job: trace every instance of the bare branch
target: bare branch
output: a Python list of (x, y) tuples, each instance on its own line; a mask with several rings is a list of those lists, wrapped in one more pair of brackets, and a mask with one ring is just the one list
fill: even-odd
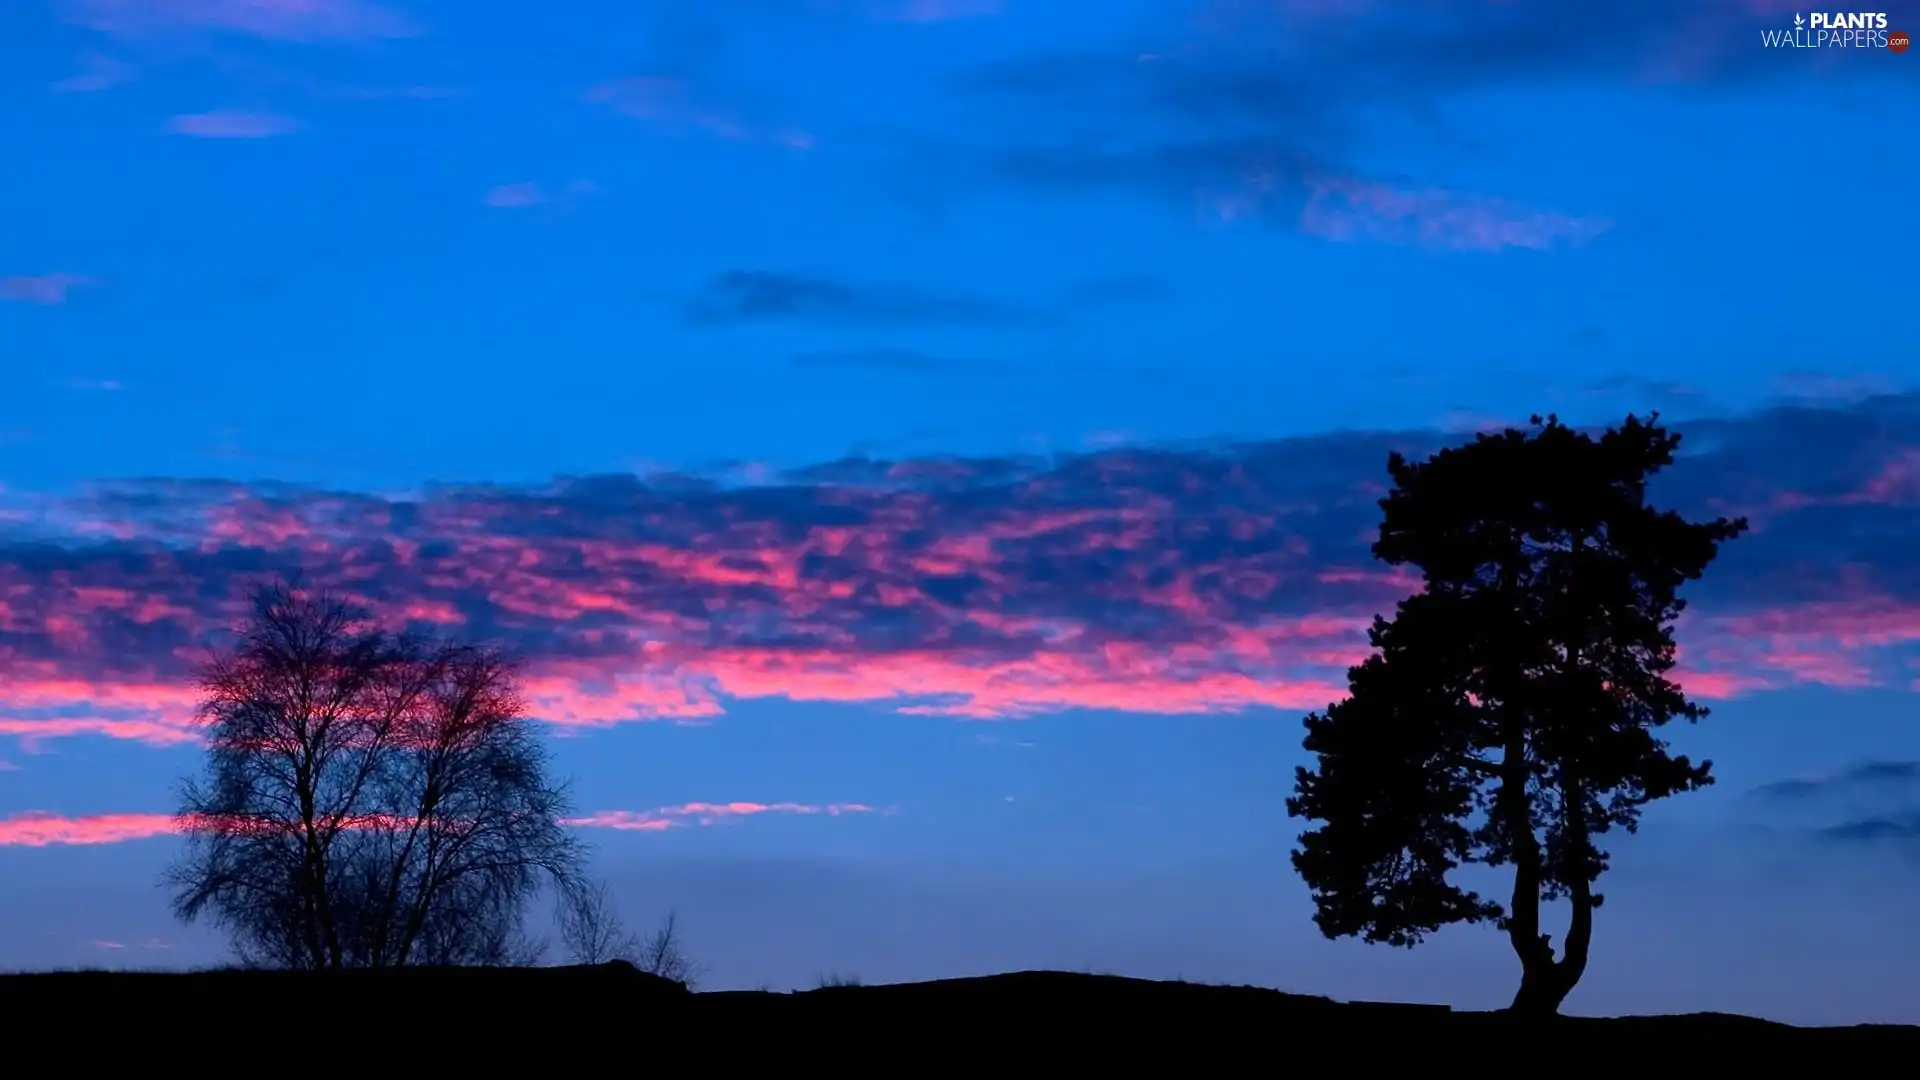
[(638, 955), (632, 962), (641, 970), (682, 984), (691, 989), (696, 988), (704, 969), (686, 954), (675, 911), (669, 911), (659, 928), (640, 943)]
[(562, 943), (573, 963), (587, 965), (600, 964), (615, 960), (625, 960), (638, 966), (643, 944), (637, 937), (627, 932), (604, 883), (593, 883), (571, 891), (563, 896), (559, 922)]

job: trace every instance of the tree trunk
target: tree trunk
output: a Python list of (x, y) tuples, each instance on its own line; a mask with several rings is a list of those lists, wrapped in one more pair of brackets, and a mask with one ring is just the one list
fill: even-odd
[(324, 941), (322, 908), (324, 882), (317, 870), (319, 859), (315, 836), (315, 801), (311, 767), (304, 757), (294, 765), (299, 818), (298, 826), (301, 849), (298, 877), (298, 905), (301, 935), (312, 968), (317, 970), (329, 967), (331, 958)]
[(1499, 797), (1503, 801), (1514, 869), (1514, 881), (1506, 922), (1510, 943), (1522, 965), (1522, 983), (1509, 1010), (1534, 1015), (1555, 1013), (1567, 990), (1557, 991), (1556, 965), (1550, 939), (1540, 932), (1541, 851), (1533, 830), (1524, 769), (1524, 747), (1515, 739), (1508, 741), (1506, 774)]
[[(1528, 827), (1524, 845), (1516, 845), (1516, 877), (1512, 917), (1509, 922), (1509, 936), (1523, 967), (1522, 982), (1509, 1011), (1534, 1018), (1553, 1016), (1584, 974), (1588, 961), (1593, 925), (1593, 893), (1585, 875), (1577, 872), (1568, 888), (1572, 911), (1563, 955), (1556, 961), (1549, 936), (1539, 933), (1540, 849)], [(1579, 790), (1570, 787), (1565, 791), (1570, 807), (1568, 827), (1584, 830), (1585, 821)]]
[[(1525, 734), (1521, 725), (1510, 718), (1502, 768), (1502, 782), (1497, 796), (1509, 835), (1515, 877), (1506, 925), (1510, 942), (1522, 966), (1522, 980), (1509, 1011), (1532, 1017), (1553, 1016), (1584, 973), (1591, 936), (1593, 906), (1590, 886), (1583, 880), (1574, 882), (1571, 892), (1573, 911), (1564, 957), (1556, 961), (1550, 937), (1540, 931), (1540, 897), (1543, 873), (1542, 850), (1533, 828)], [(1579, 798), (1570, 801), (1580, 806)]]
[(1573, 890), (1573, 915), (1563, 956), (1556, 961), (1548, 936), (1536, 935), (1533, 948), (1524, 950), (1517, 936), (1513, 943), (1523, 965), (1521, 985), (1509, 1009), (1514, 1013), (1536, 1018), (1555, 1015), (1584, 973), (1591, 938), (1592, 907), (1589, 889), (1582, 887)]

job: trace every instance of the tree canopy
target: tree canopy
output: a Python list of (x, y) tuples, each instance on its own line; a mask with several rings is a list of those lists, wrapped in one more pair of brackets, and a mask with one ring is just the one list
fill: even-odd
[[(1745, 520), (1690, 521), (1647, 504), (1647, 480), (1672, 462), (1680, 436), (1659, 426), (1657, 414), (1592, 436), (1550, 418), (1444, 450), (1418, 463), (1394, 453), (1375, 557), (1421, 570), (1425, 586), (1370, 629), (1373, 654), (1349, 671), (1349, 697), (1305, 718), (1305, 746), (1317, 763), (1298, 769), (1289, 813), (1319, 824), (1302, 833), (1292, 861), (1315, 896), (1316, 922), (1326, 935), (1410, 947), (1447, 924), (1493, 921), (1505, 930), (1523, 968), (1515, 1010), (1554, 1012), (1584, 972), (1607, 854), (1597, 838), (1615, 829), (1633, 832), (1646, 803), (1711, 784), (1710, 764), (1671, 753), (1658, 730), (1676, 718), (1696, 722), (1708, 713), (1667, 677), (1676, 662), (1672, 625), (1685, 606), (1679, 587), (1701, 576), (1723, 544), (1746, 530)], [(1453, 873), (1466, 864), (1512, 867), (1512, 893), (1503, 904), (1455, 883)], [(1567, 939), (1559, 959), (1541, 928), (1541, 903), (1565, 899), (1572, 907)]]

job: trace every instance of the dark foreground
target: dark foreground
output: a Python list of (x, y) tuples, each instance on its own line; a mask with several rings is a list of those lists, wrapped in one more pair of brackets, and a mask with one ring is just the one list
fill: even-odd
[(1316, 1070), (1411, 1063), (1481, 1066), (1548, 1046), (1569, 1065), (1606, 1059), (1657, 1065), (1656, 1053), (1708, 1060), (1753, 1052), (1796, 1054), (1792, 1067), (1869, 1065), (1868, 1055), (1920, 1049), (1920, 1027), (1799, 1028), (1724, 1014), (1518, 1022), (1504, 1014), (1455, 1012), (1443, 1007), (1350, 1003), (1250, 987), (1224, 987), (1052, 972), (784, 993), (730, 991), (696, 994), (618, 963), (595, 967), (312, 974), (270, 972), (130, 973), (82, 972), (0, 976), (0, 1027), (10, 1050), (73, 1042), (77, 1029), (113, 1033), (96, 1049), (109, 1053), (139, 1045), (115, 1042), (145, 1024), (186, 1039), (218, 1030), (273, 1042), (281, 1032), (301, 1043), (300, 1060), (351, 1042), (430, 1039), (436, 1059), (556, 1059), (596, 1052), (666, 1054), (710, 1065), (736, 1058), (871, 1064), (889, 1071), (932, 1072), (962, 1061), (1013, 1067), (1084, 1065), (1289, 1072), (1311, 1060)]

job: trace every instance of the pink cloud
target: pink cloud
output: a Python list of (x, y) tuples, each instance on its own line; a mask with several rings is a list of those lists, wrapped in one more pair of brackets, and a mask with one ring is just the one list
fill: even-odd
[(813, 805), (788, 802), (769, 804), (736, 801), (725, 803), (696, 802), (641, 812), (615, 810), (598, 812), (569, 820), (565, 823), (577, 827), (609, 829), (619, 831), (661, 831), (687, 824), (712, 825), (726, 819), (772, 814), (782, 815), (837, 816), (877, 812), (874, 807), (855, 803)]
[(0, 818), (0, 846), (19, 846), (32, 847), (111, 844), (172, 835), (178, 831), (176, 821), (171, 815), (143, 813), (106, 814), (71, 818), (35, 811)]
[[(139, 742), (158, 747), (190, 745), (198, 742), (197, 699), (192, 687), (177, 681), (159, 682), (124, 671), (96, 680), (71, 677), (50, 661), (0, 663), (0, 734), (21, 739), (29, 751), (44, 739), (94, 735)], [(0, 598), (0, 628), (12, 623), (10, 608)], [(61, 630), (64, 624), (56, 620), (54, 629)]]
[(360, 40), (410, 36), (418, 32), (418, 26), (395, 11), (363, 0), (67, 0), (73, 19), (93, 30), (134, 38), (166, 30), (205, 30), (287, 41)]
[(1334, 178), (1319, 178), (1309, 183), (1309, 196), (1299, 218), (1305, 233), (1334, 241), (1368, 240), (1456, 250), (1489, 252), (1509, 248), (1544, 249), (1587, 242), (1611, 228), (1611, 221), (1519, 208), (1498, 200), (1463, 196), (1437, 189), (1406, 190), (1376, 183)]
[[(176, 817), (167, 814), (123, 813), (68, 817), (39, 811), (29, 811), (0, 819), (0, 847), (92, 846), (174, 836), (181, 831)], [(696, 802), (644, 811), (603, 811), (565, 820), (564, 824), (580, 828), (601, 828), (619, 831), (658, 831), (686, 825), (712, 825), (727, 819), (764, 815), (838, 816), (877, 812), (875, 808), (857, 802), (819, 805), (784, 802), (771, 804), (737, 801), (722, 803)]]
[[(1688, 633), (1683, 662), (1693, 681), (1680, 680), (1690, 689), (1705, 696), (1740, 696), (1753, 692), (1797, 686), (1818, 686), (1843, 690), (1864, 689), (1890, 684), (1875, 661), (1877, 653), (1920, 644), (1920, 606), (1863, 591), (1848, 590), (1849, 598), (1786, 604), (1756, 611), (1718, 615), (1690, 613), (1684, 621)], [(1725, 695), (1709, 692), (1724, 688)]]
[(1766, 532), (1776, 520), (1807, 512), (1852, 507), (1920, 507), (1920, 447), (1892, 447), (1884, 450), (1875, 460), (1863, 463), (1865, 467), (1849, 483), (1817, 491), (1786, 488), (1766, 492), (1757, 497), (1718, 500), (1715, 507), (1720, 512), (1748, 516), (1755, 532)]
[(0, 278), (0, 300), (50, 306), (65, 303), (74, 290), (98, 284), (97, 279), (88, 276), (65, 273), (51, 273), (40, 275), (25, 275)]
[(167, 129), (171, 133), (199, 138), (216, 139), (257, 139), (286, 135), (300, 130), (302, 126), (297, 120), (276, 114), (241, 110), (216, 110), (203, 113), (175, 115), (168, 120)]

